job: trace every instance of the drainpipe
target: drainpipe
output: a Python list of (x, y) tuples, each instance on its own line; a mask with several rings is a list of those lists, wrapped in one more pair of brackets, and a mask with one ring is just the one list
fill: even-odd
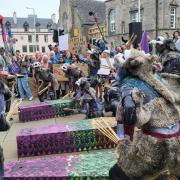
[(159, 24), (158, 19), (159, 21), (159, 10), (158, 12), (159, 6), (159, 0), (155, 0), (155, 2), (156, 8), (155, 6), (156, 14), (156, 25), (155, 29), (156, 33), (156, 40), (158, 36), (158, 30)]

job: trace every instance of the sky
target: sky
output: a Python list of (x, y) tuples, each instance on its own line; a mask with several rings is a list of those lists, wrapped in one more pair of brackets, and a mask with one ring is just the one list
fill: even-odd
[(5, 17), (11, 17), (13, 16), (13, 12), (16, 11), (17, 17), (26, 17), (30, 14), (33, 14), (33, 11), (31, 10), (26, 9), (26, 7), (30, 7), (35, 9), (35, 11), (36, 15), (40, 18), (51, 18), (51, 16), (54, 12), (56, 15), (56, 20), (58, 20), (58, 12), (60, 1), (61, 0), (0, 0), (0, 15), (4, 16)]
[[(56, 21), (58, 21), (59, 14), (58, 11), (60, 3), (60, 0), (0, 0), (0, 15), (4, 16), (5, 17), (11, 17), (13, 16), (13, 12), (15, 11), (17, 15), (17, 17), (26, 17), (30, 14), (33, 14), (33, 11), (31, 10), (26, 9), (26, 7), (30, 7), (35, 9), (35, 14), (36, 12), (37, 17), (42, 18), (51, 18), (51, 16), (54, 12), (56, 15)], [(102, 1), (106, 1), (104, 0), (99, 0)]]

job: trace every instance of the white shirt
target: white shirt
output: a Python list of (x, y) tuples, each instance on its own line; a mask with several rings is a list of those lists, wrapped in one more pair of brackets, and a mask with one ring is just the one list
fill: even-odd
[[(109, 60), (109, 63), (107, 62), (108, 61), (104, 58), (101, 58), (101, 61), (100, 68), (97, 73), (99, 75), (109, 75), (111, 70), (111, 67), (112, 69), (114, 64), (114, 60), (115, 59), (111, 58)], [(111, 65), (110, 67), (109, 64), (110, 62), (110, 66)]]

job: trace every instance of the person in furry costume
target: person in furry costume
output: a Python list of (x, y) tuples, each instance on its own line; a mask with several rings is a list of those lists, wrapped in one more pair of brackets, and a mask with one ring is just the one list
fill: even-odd
[(78, 94), (79, 98), (81, 102), (81, 104), (84, 108), (86, 112), (86, 118), (89, 119), (103, 116), (103, 114), (100, 103), (96, 95), (96, 93), (95, 89), (91, 87), (89, 82), (88, 82), (87, 78), (80, 78), (76, 83), (79, 88), (80, 92), (80, 94)]
[[(118, 161), (116, 165), (110, 170), (109, 177), (110, 180), (131, 180), (129, 179), (138, 180), (146, 180), (166, 169), (170, 174), (180, 178), (180, 127), (179, 123), (180, 119), (180, 107), (178, 94), (173, 91), (170, 86), (166, 86), (154, 77), (152, 69), (152, 65), (155, 59), (153, 56), (147, 56), (136, 50), (131, 50), (130, 56), (123, 65), (124, 75), (120, 82), (122, 97), (119, 104), (116, 116), (118, 124), (117, 127), (117, 133), (122, 141), (118, 145), (116, 152), (117, 153)], [(134, 132), (135, 127), (141, 129)]]
[(164, 73), (168, 73), (180, 75), (180, 53), (177, 51), (176, 50), (175, 44), (172, 39), (168, 39), (164, 41), (163, 44), (157, 44), (157, 51), (159, 52), (160, 56), (160, 61), (162, 65), (162, 72)]
[(104, 108), (106, 112), (112, 112), (112, 116), (115, 117), (116, 115), (116, 111), (119, 103), (120, 97), (120, 91), (118, 82), (114, 81), (113, 84), (112, 82), (110, 87), (105, 87), (104, 92)]
[[(9, 89), (4, 82), (0, 81), (0, 131), (5, 131), (9, 130), (10, 126), (6, 120), (6, 113), (9, 112), (11, 104), (11, 97), (12, 95)], [(3, 176), (4, 174), (3, 162), (4, 162), (3, 150), (0, 146), (0, 180)]]
[(75, 87), (75, 82), (82, 77), (84, 77), (84, 75), (82, 71), (81, 71), (79, 67), (73, 64), (72, 65), (68, 64), (65, 64), (61, 67), (66, 76), (68, 76), (70, 81), (69, 84), (70, 82), (69, 86), (70, 84), (70, 88), (73, 92), (76, 88)]
[(43, 68), (39, 70), (38, 75), (37, 77), (36, 75), (36, 80), (39, 81), (41, 81), (40, 86), (38, 88), (38, 92), (39, 92), (48, 86), (48, 89), (41, 94), (38, 94), (38, 99), (39, 97), (40, 102), (44, 102), (45, 95), (48, 90), (48, 96), (51, 100), (55, 100), (56, 98), (56, 92), (58, 88), (58, 82), (54, 75), (50, 72), (50, 70), (45, 68), (44, 70)]

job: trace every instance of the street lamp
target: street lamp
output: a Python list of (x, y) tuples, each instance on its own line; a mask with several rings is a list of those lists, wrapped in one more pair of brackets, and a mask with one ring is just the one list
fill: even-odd
[(34, 52), (36, 52), (36, 23), (35, 10), (34, 8), (26, 7), (26, 9), (33, 10), (34, 22), (34, 47), (33, 45), (34, 49)]
[(138, 0), (138, 21), (141, 22), (141, 0)]

